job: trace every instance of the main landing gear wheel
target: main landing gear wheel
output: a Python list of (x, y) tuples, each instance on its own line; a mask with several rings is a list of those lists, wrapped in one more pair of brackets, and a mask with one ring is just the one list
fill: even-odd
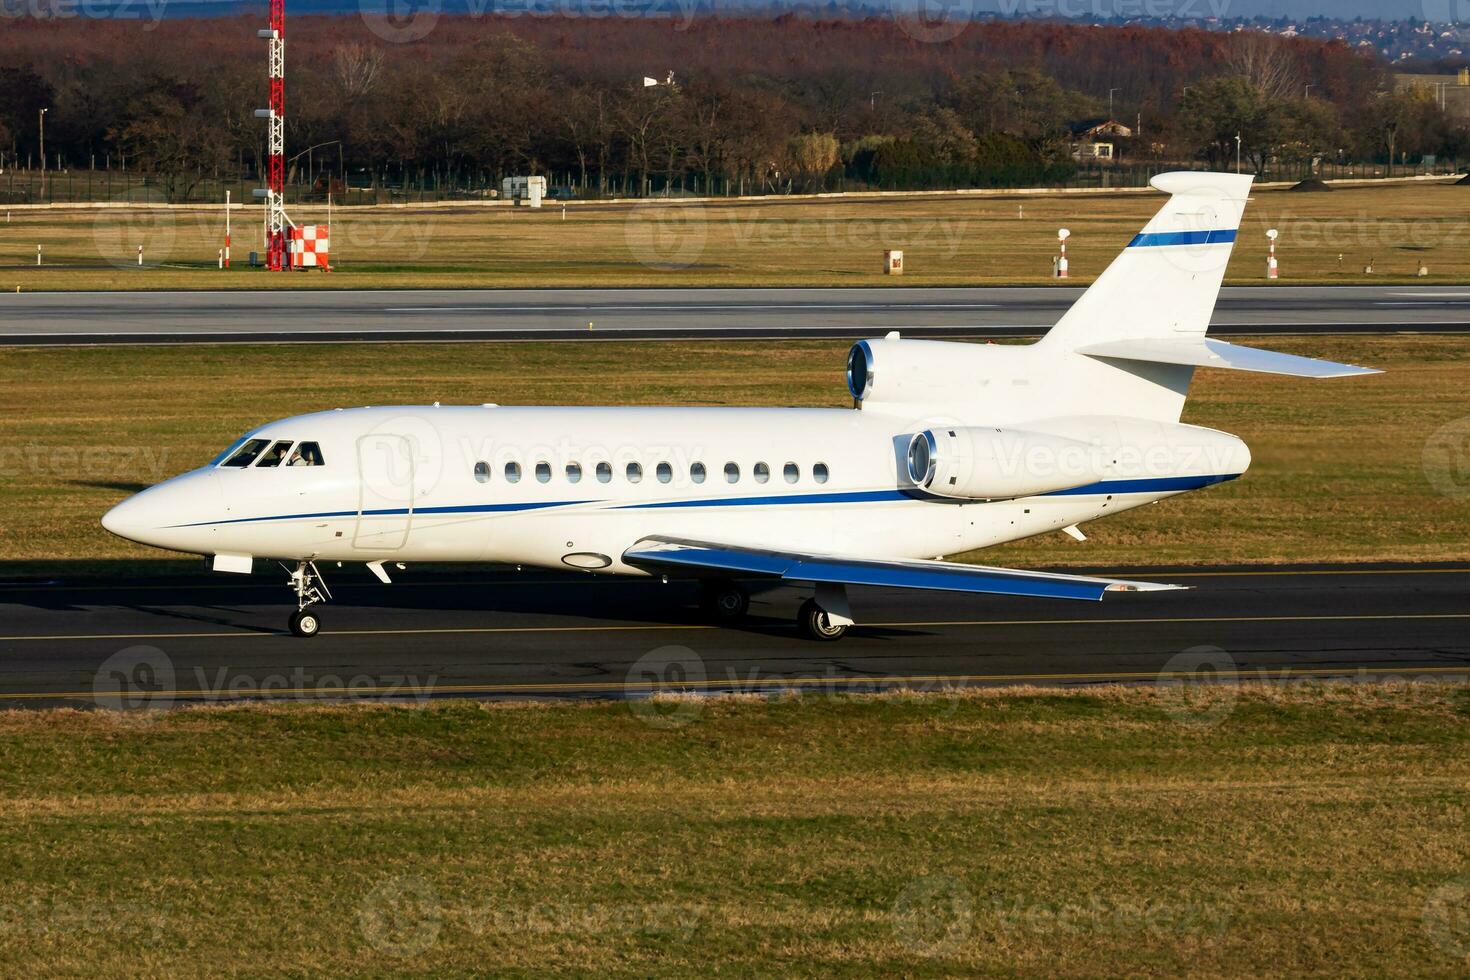
[(706, 583), (703, 587), (702, 605), (716, 620), (727, 623), (739, 621), (745, 617), (749, 609), (750, 599), (749, 593), (737, 583), (732, 581)]
[(797, 618), (798, 625), (802, 633), (808, 638), (819, 641), (829, 642), (841, 639), (848, 630), (848, 626), (833, 624), (828, 615), (814, 600), (808, 599), (800, 608)]
[(317, 635), (321, 625), (319, 617), (316, 613), (306, 609), (302, 609), (291, 615), (289, 623), (291, 632), (297, 637), (308, 638)]

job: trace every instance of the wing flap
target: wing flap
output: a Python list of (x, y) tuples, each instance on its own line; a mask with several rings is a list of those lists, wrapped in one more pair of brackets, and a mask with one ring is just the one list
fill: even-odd
[(663, 572), (718, 573), (778, 578), (785, 581), (868, 586), (1076, 600), (1100, 601), (1110, 592), (1168, 591), (1183, 588), (1178, 586), (930, 561), (897, 561), (798, 554), (671, 538), (652, 537), (643, 539), (625, 552), (623, 558), (630, 565)]
[(1160, 338), (1111, 341), (1079, 348), (1077, 352), (1095, 357), (1236, 370), (1296, 377), (1320, 379), (1378, 374), (1379, 370), (1243, 346), (1206, 338)]

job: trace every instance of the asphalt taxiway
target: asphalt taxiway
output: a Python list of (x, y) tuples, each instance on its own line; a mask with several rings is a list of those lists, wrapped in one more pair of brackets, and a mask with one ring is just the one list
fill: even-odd
[[(0, 294), (0, 346), (152, 343), (443, 341), (477, 340), (722, 339), (858, 338), (898, 329), (913, 337), (1035, 337), (1055, 322), (1082, 292), (1074, 287), (962, 288), (890, 287), (850, 289), (309, 290)], [(1227, 287), (1215, 312), (1213, 335), (1428, 332), (1470, 334), (1470, 288), (1399, 286), (1337, 287)]]
[(514, 570), (408, 568), (389, 586), (380, 585), (360, 567), (326, 571), (336, 599), (321, 609), (326, 629), (312, 640), (297, 639), (283, 631), (289, 607), (283, 572), (262, 567), (250, 578), (219, 575), (0, 582), (0, 708), (68, 704), (125, 707), (263, 698), (640, 697), (656, 686), (695, 691), (858, 690), (1016, 684), (1077, 685), (1149, 682), (1199, 674), (1230, 680), (1436, 678), (1470, 680), (1470, 567), (1425, 565), (1276, 568), (1126, 570), (1127, 576), (1190, 585), (1193, 591), (1113, 596), (1101, 605), (871, 589), (851, 591), (860, 625), (838, 644), (799, 638), (792, 620), (801, 594), (789, 588), (756, 595), (749, 620), (736, 626), (711, 626), (693, 604), (695, 591), (687, 584)]

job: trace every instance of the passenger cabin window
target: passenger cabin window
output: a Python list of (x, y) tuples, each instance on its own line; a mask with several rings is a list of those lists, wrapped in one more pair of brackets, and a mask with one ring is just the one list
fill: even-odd
[(643, 473), (641, 464), (634, 462), (629, 462), (626, 468), (626, 476), (629, 482), (636, 484), (642, 481)]
[(785, 481), (789, 484), (794, 484), (798, 482), (800, 478), (800, 470), (799, 465), (794, 462), (789, 462), (784, 465), (783, 474)]
[(694, 484), (702, 484), (706, 478), (706, 466), (701, 462), (694, 462), (690, 468), (690, 475), (691, 479)]
[(824, 484), (828, 481), (829, 473), (827, 464), (819, 462), (813, 466), (812, 475), (816, 483), (820, 484)]
[(252, 439), (248, 441), (222, 464), (224, 467), (243, 468), (250, 466), (257, 459), (270, 443), (268, 439)]
[(604, 461), (598, 463), (596, 467), (596, 475), (599, 482), (605, 484), (610, 483), (612, 476), (612, 468), (609, 462)]
[(545, 461), (538, 461), (535, 468), (535, 473), (537, 481), (543, 484), (549, 483), (551, 476), (551, 468), (549, 463)]
[[(291, 455), (288, 466), (324, 466), (324, 458), (317, 442), (308, 441), (299, 443), (295, 450)], [(488, 464), (486, 476), (488, 480)]]
[(565, 471), (568, 482), (574, 484), (579, 483), (582, 476), (582, 469), (580, 464), (576, 462), (569, 462), (566, 466)]
[(724, 467), (724, 471), (727, 483), (732, 484), (738, 483), (740, 476), (740, 469), (737, 463), (733, 462), (727, 462)]
[(770, 475), (769, 466), (764, 462), (757, 462), (754, 467), (753, 474), (757, 483), (764, 484), (769, 481)]
[(663, 484), (667, 484), (671, 482), (673, 473), (671, 465), (667, 462), (659, 462), (656, 468), (656, 475), (659, 482)]
[(276, 467), (281, 465), (285, 460), (293, 442), (289, 440), (282, 440), (274, 443), (261, 457), (256, 466), (260, 468)]
[(504, 470), (506, 481), (513, 484), (519, 482), (521, 475), (521, 468), (519, 463), (512, 461), (505, 464)]
[(475, 464), (474, 469), (474, 477), (477, 482), (482, 484), (489, 483), (491, 476), (491, 472), (489, 462), (480, 461)]

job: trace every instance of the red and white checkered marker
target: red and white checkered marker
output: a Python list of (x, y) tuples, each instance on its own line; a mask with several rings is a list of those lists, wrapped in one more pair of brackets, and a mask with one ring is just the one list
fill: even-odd
[(329, 270), (329, 225), (304, 225), (295, 227), (290, 230), (290, 249), (292, 256), (292, 266), (296, 268), (320, 268)]

